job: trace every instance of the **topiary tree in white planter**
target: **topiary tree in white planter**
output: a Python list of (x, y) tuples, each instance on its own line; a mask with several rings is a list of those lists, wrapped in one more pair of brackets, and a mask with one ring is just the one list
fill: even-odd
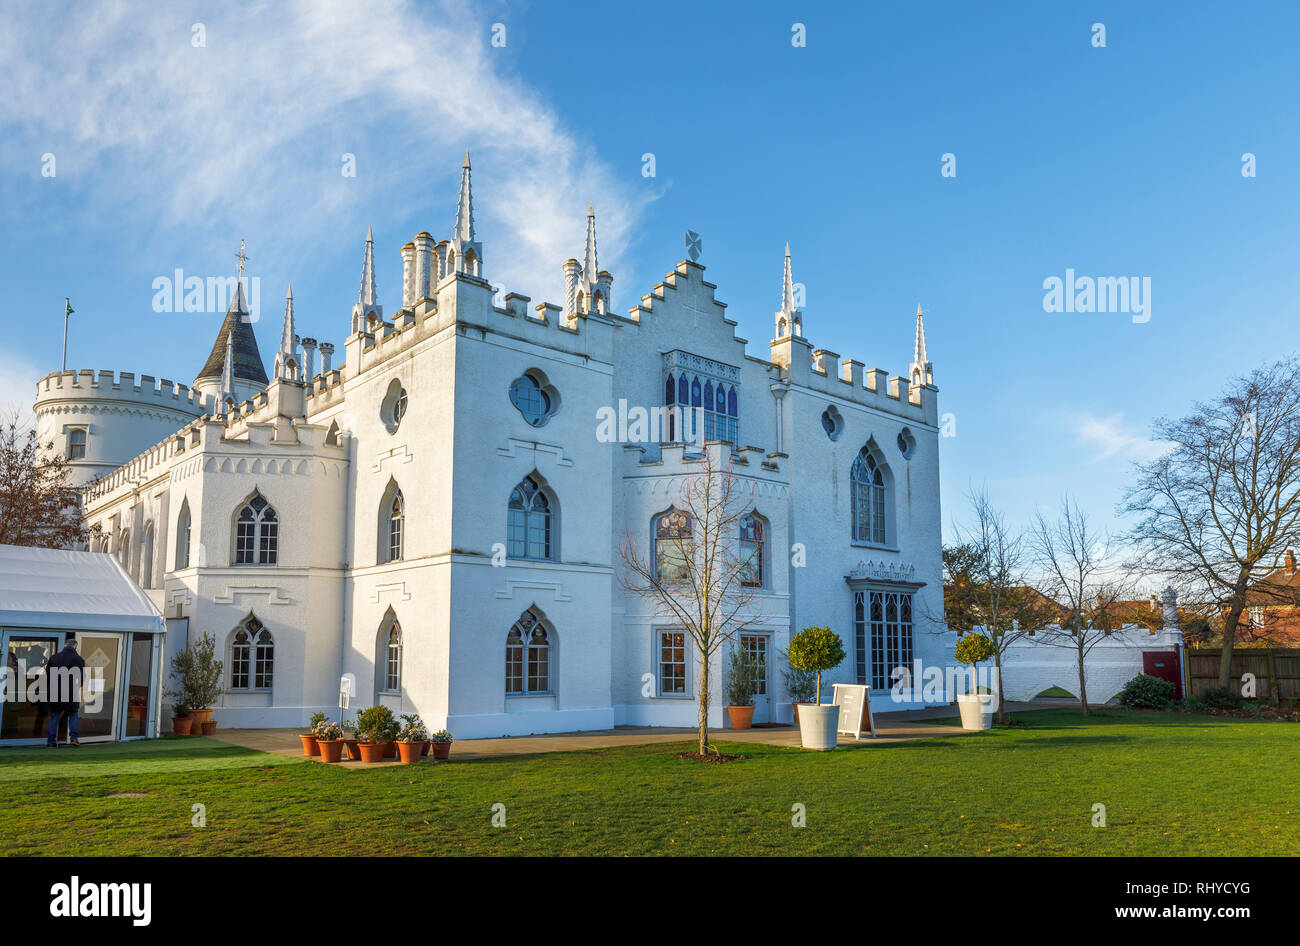
[(821, 750), (834, 749), (836, 742), (836, 728), (838, 707), (821, 705), (821, 674), (840, 665), (846, 656), (842, 640), (828, 627), (810, 626), (792, 636), (788, 650), (788, 661), (794, 670), (816, 673), (815, 704), (804, 707), (799, 716), (801, 735), (804, 747)]
[[(972, 672), (972, 684), (969, 692), (957, 696), (963, 727), (969, 730), (979, 730), (991, 728), (992, 711), (985, 712), (985, 703), (978, 691), (976, 672)], [(954, 654), (957, 661), (976, 670), (978, 664), (995, 656), (997, 649), (993, 642), (985, 635), (975, 632), (969, 632), (958, 639)]]

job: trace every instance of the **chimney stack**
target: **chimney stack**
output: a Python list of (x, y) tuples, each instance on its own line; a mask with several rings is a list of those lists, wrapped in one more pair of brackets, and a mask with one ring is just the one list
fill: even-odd
[(303, 380), (309, 382), (315, 377), (314, 366), (315, 353), (317, 346), (317, 340), (313, 338), (308, 337), (301, 339), (301, 344), (304, 351), (304, 368), (305, 370)]

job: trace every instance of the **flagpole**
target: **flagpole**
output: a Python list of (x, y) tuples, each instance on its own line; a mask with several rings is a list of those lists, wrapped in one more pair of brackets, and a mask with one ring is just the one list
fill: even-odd
[(65, 296), (65, 319), (63, 337), (62, 365), (61, 372), (66, 372), (67, 333), (68, 329), (68, 320), (72, 311), (70, 305), (70, 298)]

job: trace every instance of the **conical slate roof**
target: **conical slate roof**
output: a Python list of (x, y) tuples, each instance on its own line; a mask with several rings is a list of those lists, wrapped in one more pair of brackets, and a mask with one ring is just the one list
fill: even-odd
[(218, 381), (222, 379), (227, 347), (227, 338), (233, 334), (233, 380), (240, 380), (264, 386), (268, 384), (268, 380), (244, 299), (242, 283), (240, 283), (205, 364), (195, 380), (213, 379)]

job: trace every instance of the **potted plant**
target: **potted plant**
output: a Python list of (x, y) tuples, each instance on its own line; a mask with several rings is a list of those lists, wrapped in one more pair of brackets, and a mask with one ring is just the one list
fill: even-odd
[(451, 733), (443, 729), (432, 734), (430, 738), (433, 744), (433, 750), (434, 758), (438, 760), (444, 760), (448, 759), (453, 737)]
[(314, 731), (321, 759), (324, 763), (335, 763), (341, 760), (344, 745), (342, 728), (338, 723), (325, 719), (316, 724)]
[(427, 728), (418, 714), (404, 714), (400, 718), (407, 727), (417, 727), (425, 732), (424, 740), (420, 752), (421, 757), (429, 754), (431, 744), (429, 740)]
[(212, 706), (221, 695), (224, 664), (215, 657), (215, 637), (210, 633), (204, 633), (199, 639), (173, 657), (171, 663), (172, 674), (177, 682), (176, 688), (167, 692), (169, 696), (181, 698), (190, 711), (195, 733), (199, 730), (201, 724), (211, 718)]
[(349, 761), (361, 761), (361, 756), (357, 734), (357, 723), (353, 720), (343, 721), (342, 726), (345, 731), (344, 740), (344, 744)]
[(173, 709), (174, 715), (172, 720), (173, 726), (173, 734), (180, 736), (186, 736), (190, 735), (193, 721), (191, 717), (189, 708), (182, 703), (179, 702), (174, 705)]
[(217, 726), (217, 721), (209, 719), (202, 722), (201, 727), (202, 736), (212, 736), (214, 733)]
[(976, 666), (981, 662), (995, 656), (996, 649), (992, 641), (985, 635), (971, 631), (958, 639), (954, 655), (957, 661), (972, 668), (972, 683), (969, 692), (956, 696), (963, 728), (972, 731), (991, 729), (994, 704), (989, 695), (978, 693)]
[(811, 704), (814, 698), (817, 681), (815, 672), (797, 669), (789, 665), (789, 655), (785, 652), (779, 653), (788, 666), (781, 672), (788, 693), (791, 699), (792, 712), (794, 725), (799, 726), (799, 714), (800, 706)]
[(357, 738), (362, 762), (370, 763), (379, 762), (383, 760), (388, 742), (396, 735), (395, 722), (391, 710), (381, 704), (361, 710), (357, 718)]
[(821, 704), (821, 674), (838, 666), (846, 656), (841, 638), (827, 627), (810, 626), (791, 637), (788, 655), (791, 668), (815, 674), (815, 703), (802, 706), (799, 718), (802, 746), (806, 748), (822, 751), (834, 749), (837, 743), (838, 707), (833, 704)]
[(758, 688), (760, 667), (753, 655), (745, 651), (740, 647), (733, 647), (730, 652), (726, 690), (728, 703), (726, 708), (732, 730), (751, 729), (754, 712), (753, 700)]
[(406, 723), (398, 733), (397, 742), (401, 763), (410, 764), (418, 761), (422, 754), (421, 750), (427, 742), (428, 734), (417, 716), (403, 716), (402, 718)]
[(328, 719), (324, 712), (315, 712), (309, 720), (309, 732), (300, 734), (304, 757), (319, 756), (319, 751), (315, 730), (318, 725)]

